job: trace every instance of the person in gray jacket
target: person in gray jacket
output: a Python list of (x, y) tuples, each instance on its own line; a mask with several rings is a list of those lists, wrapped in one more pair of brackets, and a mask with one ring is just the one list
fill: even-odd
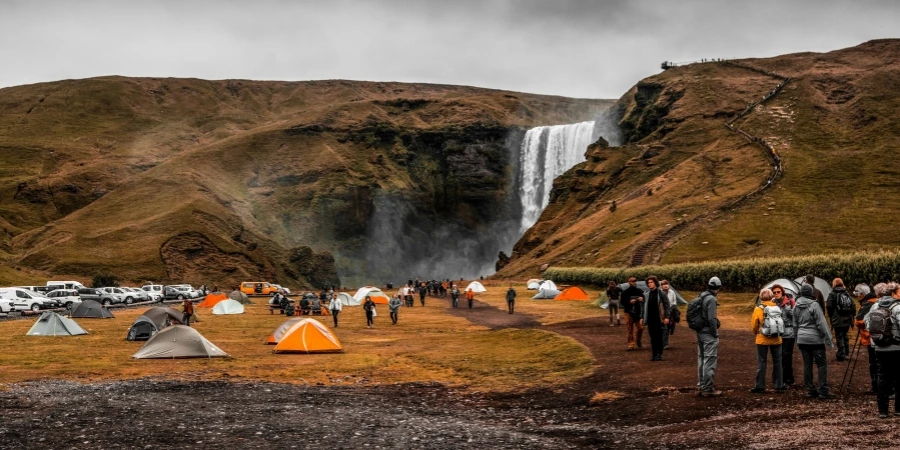
[[(888, 345), (877, 345), (874, 338), (873, 343), (877, 365), (877, 404), (880, 418), (888, 418), (890, 396), (895, 393), (895, 389), (900, 388), (900, 285), (892, 282), (882, 287), (879, 283), (876, 287), (876, 294), (880, 296), (879, 300), (864, 317), (866, 328), (870, 330), (870, 319), (873, 311), (880, 308), (889, 308), (892, 322), (892, 328), (893, 342)], [(900, 398), (895, 398), (894, 416), (900, 416)]]
[(718, 291), (721, 287), (721, 280), (717, 277), (712, 277), (708, 283), (707, 290), (701, 294), (702, 307), (705, 326), (697, 331), (699, 393), (700, 397), (716, 397), (721, 396), (722, 392), (714, 389), (714, 379), (717, 366), (717, 358), (719, 339), (719, 330), (720, 323), (717, 317), (717, 309), (718, 301), (716, 297)]
[[(830, 388), (827, 381), (827, 364), (825, 347), (833, 348), (832, 336), (824, 312), (814, 298), (813, 286), (804, 283), (800, 291), (800, 296), (797, 300), (793, 316), (793, 332), (803, 359), (804, 367), (804, 382), (809, 398), (830, 399), (835, 397), (830, 393)], [(813, 379), (813, 362), (818, 367), (818, 390)]]

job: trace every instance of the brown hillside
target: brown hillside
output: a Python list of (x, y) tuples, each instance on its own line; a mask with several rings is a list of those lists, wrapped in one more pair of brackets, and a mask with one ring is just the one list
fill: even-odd
[[(647, 250), (643, 262), (676, 262), (752, 256), (812, 253), (834, 250), (896, 246), (898, 241), (891, 224), (900, 211), (897, 170), (891, 162), (900, 142), (900, 121), (895, 117), (900, 106), (900, 40), (880, 40), (825, 54), (805, 53), (770, 58), (693, 64), (677, 67), (641, 81), (619, 100), (615, 112), (629, 144), (619, 148), (606, 148), (600, 143), (589, 149), (589, 160), (557, 179), (550, 204), (535, 227), (518, 242), (511, 262), (499, 276), (536, 273), (543, 264), (559, 266), (591, 265), (620, 266), (642, 261), (634, 256), (637, 249)], [(772, 160), (763, 146), (727, 129), (723, 124), (774, 90), (784, 77), (791, 77), (782, 90), (733, 123), (735, 127), (772, 145), (783, 162), (784, 171), (771, 188), (740, 202), (740, 198), (761, 188), (772, 173)]]
[(0, 89), (0, 254), (8, 264), (84, 278), (106, 269), (128, 280), (179, 280), (224, 284), (254, 277), (301, 285), (335, 282), (335, 264), (342, 273), (366, 274), (367, 230), (378, 198), (395, 196), (411, 202), (414, 214), (457, 216), (474, 232), (487, 221), (509, 183), (507, 142), (530, 126), (573, 122), (593, 117), (610, 103), (455, 86), (341, 81), (293, 82), (220, 81), (103, 77)]

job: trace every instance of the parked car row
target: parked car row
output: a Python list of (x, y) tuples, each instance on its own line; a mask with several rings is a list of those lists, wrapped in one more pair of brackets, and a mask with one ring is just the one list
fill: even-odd
[(21, 286), (0, 288), (0, 313), (8, 313), (12, 311), (37, 311), (62, 307), (73, 308), (85, 300), (94, 300), (104, 305), (123, 304), (129, 304), (150, 301), (193, 299), (199, 298), (202, 294), (189, 285), (150, 285), (146, 285), (141, 288), (125, 287), (114, 287), (88, 288), (77, 282), (71, 281), (49, 281), (46, 286)]

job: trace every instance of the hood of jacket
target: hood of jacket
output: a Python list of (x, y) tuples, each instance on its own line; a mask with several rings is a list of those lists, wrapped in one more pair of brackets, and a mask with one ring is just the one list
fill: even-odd
[(897, 300), (890, 296), (885, 296), (880, 298), (877, 302), (878, 307), (888, 307), (894, 302), (899, 300)]
[(817, 302), (813, 299), (804, 295), (804, 296), (799, 297), (796, 301), (796, 308), (804, 309), (805, 308), (809, 308), (812, 304), (816, 304)]
[(805, 297), (809, 298), (813, 297), (814, 293), (813, 286), (812, 286), (808, 284), (805, 284), (801, 286), (800, 293), (800, 297)]

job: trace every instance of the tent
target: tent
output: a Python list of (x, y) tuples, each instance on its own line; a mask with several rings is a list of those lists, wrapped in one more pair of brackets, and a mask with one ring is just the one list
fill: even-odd
[(61, 316), (55, 312), (47, 311), (42, 313), (38, 319), (26, 334), (30, 336), (71, 336), (88, 334), (85, 330), (80, 327), (76, 322), (68, 318)]
[(170, 307), (153, 307), (144, 312), (141, 317), (149, 318), (158, 329), (162, 329), (173, 324), (182, 324), (183, 315), (182, 312)]
[(800, 289), (800, 285), (788, 279), (781, 278), (770, 282), (764, 285), (762, 289), (770, 289), (776, 284), (782, 286), (785, 290), (789, 294), (796, 299), (799, 295)]
[(587, 293), (581, 288), (576, 286), (572, 286), (560, 292), (553, 300), (560, 301), (588, 301), (589, 299)]
[(213, 308), (212, 314), (217, 315), (240, 314), (244, 313), (244, 306), (237, 301), (230, 299), (218, 302)]
[(266, 345), (274, 345), (278, 343), (282, 338), (287, 331), (295, 324), (304, 318), (292, 318), (284, 322), (275, 329), (266, 341)]
[(343, 306), (360, 306), (361, 302), (355, 298), (344, 292), (336, 293), (338, 299), (340, 300)]
[(353, 296), (354, 300), (355, 298), (361, 305), (364, 301), (366, 296), (370, 296), (375, 304), (388, 304), (390, 297), (384, 294), (378, 287), (368, 287), (360, 288)]
[(476, 293), (483, 293), (488, 291), (485, 288), (481, 283), (477, 281), (473, 281), (463, 290), (466, 291), (471, 290)]
[[(670, 285), (670, 290), (674, 291), (677, 301), (678, 305), (684, 305), (688, 303), (680, 294), (676, 289)], [(636, 286), (644, 292), (645, 297), (650, 290), (645, 281), (637, 281)], [(629, 283), (623, 283), (618, 286), (624, 291), (629, 287)], [(620, 302), (625, 300), (623, 298)]]
[(230, 292), (227, 297), (240, 303), (245, 305), (248, 304), (253, 304), (249, 297), (244, 293), (238, 290)]
[(224, 357), (229, 355), (200, 335), (195, 329), (182, 325), (174, 325), (158, 332), (145, 343), (132, 357), (136, 359), (158, 359), (181, 358), (201, 358)]
[(85, 300), (80, 303), (71, 314), (71, 318), (114, 318), (114, 316), (107, 308), (96, 301), (92, 300)]
[(218, 292), (220, 293), (213, 293), (206, 295), (203, 301), (197, 304), (198, 307), (210, 308), (214, 307), (218, 303), (229, 298), (224, 293)]
[(325, 325), (314, 319), (305, 318), (294, 324), (285, 333), (273, 350), (274, 353), (343, 353), (343, 348), (340, 342)]
[(131, 341), (145, 341), (149, 339), (159, 331), (160, 327), (151, 319), (145, 316), (139, 316), (129, 329), (126, 335), (126, 340)]
[[(831, 284), (827, 281), (818, 277), (815, 277), (813, 285), (816, 288), (822, 293), (826, 300), (833, 289), (832, 290)], [(794, 280), (797, 285), (801, 286), (803, 285), (806, 277), (799, 277)]]
[(560, 294), (560, 291), (555, 289), (541, 289), (536, 295), (531, 298), (534, 299), (553, 299)]
[(535, 279), (529, 279), (526, 284), (528, 290), (538, 290), (540, 286), (540, 285), (543, 280)]
[(559, 289), (557, 285), (551, 280), (543, 280), (540, 284), (538, 288), (538, 290), (554, 290), (559, 291)]

